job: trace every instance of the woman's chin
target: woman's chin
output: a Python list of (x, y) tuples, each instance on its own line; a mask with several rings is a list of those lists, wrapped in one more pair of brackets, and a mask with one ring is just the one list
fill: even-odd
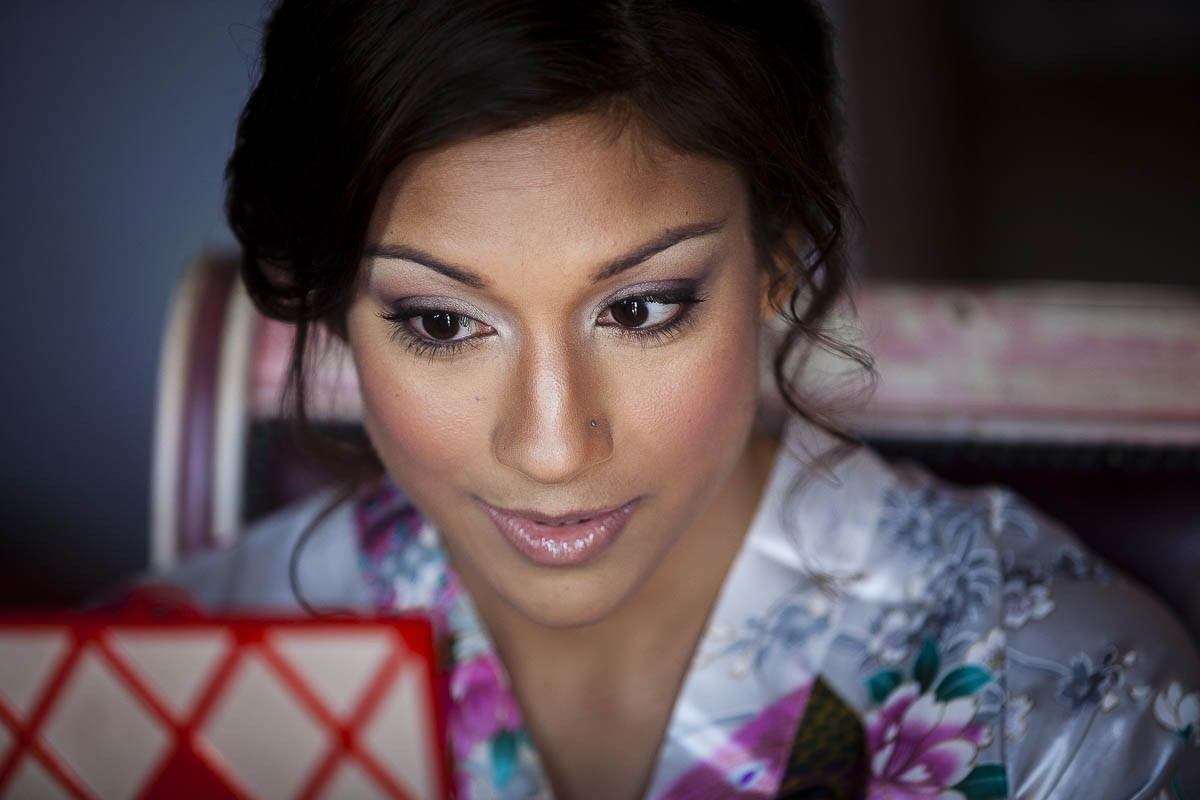
[(625, 606), (637, 587), (626, 577), (624, 581), (615, 581), (596, 574), (582, 574), (591, 570), (560, 570), (559, 573), (521, 581), (517, 586), (505, 587), (498, 592), (510, 608), (528, 621), (545, 628), (556, 629), (577, 629), (597, 625), (613, 617)]

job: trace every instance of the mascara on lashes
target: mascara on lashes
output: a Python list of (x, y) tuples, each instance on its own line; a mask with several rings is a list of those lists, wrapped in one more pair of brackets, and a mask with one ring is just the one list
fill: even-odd
[[(618, 324), (610, 324), (602, 326), (620, 335), (634, 337), (648, 345), (667, 340), (679, 334), (687, 323), (694, 322), (693, 308), (707, 298), (698, 292), (702, 280), (688, 280), (683, 282), (673, 281), (633, 287), (604, 300), (599, 313), (603, 313), (620, 303), (632, 300), (681, 306), (680, 310), (665, 323), (646, 328), (627, 328)], [(466, 314), (445, 306), (436, 306), (421, 298), (406, 298), (393, 303), (391, 312), (381, 312), (377, 315), (393, 324), (392, 337), (401, 340), (409, 351), (421, 356), (453, 356), (465, 348), (478, 346), (486, 336), (477, 335), (451, 340), (435, 340), (416, 333), (412, 330), (409, 321), (420, 317), (439, 313), (452, 315), (460, 321), (468, 321), (487, 328), (485, 324)]]

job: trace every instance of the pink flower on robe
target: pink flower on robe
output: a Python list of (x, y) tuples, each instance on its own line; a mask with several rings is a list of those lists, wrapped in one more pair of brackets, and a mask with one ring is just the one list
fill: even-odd
[(970, 773), (978, 751), (987, 739), (987, 726), (970, 723), (976, 714), (976, 700), (971, 696), (938, 703), (932, 694), (921, 694), (918, 684), (911, 682), (900, 685), (889, 695), (881, 708), (866, 717), (866, 742), (871, 768), (868, 796), (871, 800), (919, 800), (925, 798), (953, 798), (959, 793), (947, 791)]
[(735, 798), (768, 798), (774, 796), (781, 782), (795, 732), (808, 701), (813, 685), (809, 683), (782, 697), (732, 734), (726, 743), (675, 781), (667, 791), (658, 796), (658, 800), (725, 800)]
[(498, 658), (494, 653), (487, 652), (455, 665), (450, 676), (449, 687), (451, 698), (448, 720), (448, 732), (452, 742), (455, 756), (460, 762), (465, 761), (475, 744), (488, 740), (502, 731), (514, 731), (520, 729), (522, 722), (521, 714), (514, 697), (507, 687)]

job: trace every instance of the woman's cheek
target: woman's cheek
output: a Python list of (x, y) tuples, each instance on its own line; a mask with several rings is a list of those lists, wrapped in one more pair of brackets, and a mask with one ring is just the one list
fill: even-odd
[(486, 397), (490, 394), (478, 380), (466, 387), (461, 376), (441, 365), (417, 365), (426, 369), (407, 369), (394, 358), (390, 365), (379, 359), (359, 362), (359, 374), (368, 433), (389, 471), (400, 480), (411, 475), (429, 476), (461, 471), (464, 465), (478, 462), (480, 445), (487, 443)]
[(636, 437), (648, 452), (662, 452), (675, 463), (661, 466), (673, 469), (688, 469), (714, 463), (713, 454), (739, 445), (753, 419), (757, 397), (757, 331), (744, 335), (726, 331), (699, 338), (669, 361), (652, 370), (627, 370), (626, 374), (637, 374), (642, 378), (634, 383), (623, 381), (628, 391), (626, 408), (636, 411), (631, 422)]

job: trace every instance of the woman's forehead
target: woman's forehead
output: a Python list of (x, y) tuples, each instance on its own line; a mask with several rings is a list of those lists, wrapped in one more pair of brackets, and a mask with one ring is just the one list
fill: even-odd
[(416, 157), (393, 174), (379, 197), (368, 236), (368, 246), (400, 244), (440, 252), (466, 263), (490, 263), (505, 253), (576, 259), (600, 258), (682, 225), (732, 221), (745, 214), (746, 198), (741, 178), (733, 167), (700, 156), (681, 154), (649, 140), (638, 126), (628, 125), (614, 136), (611, 125), (590, 116), (575, 116), (464, 141)]

